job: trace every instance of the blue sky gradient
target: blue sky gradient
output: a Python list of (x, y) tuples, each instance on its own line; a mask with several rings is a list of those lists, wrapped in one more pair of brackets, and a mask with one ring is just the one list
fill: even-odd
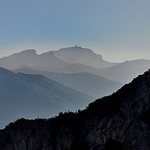
[(33, 48), (37, 49), (38, 53), (59, 48), (77, 45), (93, 49), (94, 51), (103, 55), (106, 60), (115, 61), (121, 61), (142, 58), (150, 59), (150, 0), (0, 0), (0, 55), (1, 57), (24, 49)]

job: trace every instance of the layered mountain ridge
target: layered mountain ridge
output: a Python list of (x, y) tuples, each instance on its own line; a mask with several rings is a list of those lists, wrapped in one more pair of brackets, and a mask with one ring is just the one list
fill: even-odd
[(71, 110), (75, 111), (80, 108), (81, 109), (85, 108), (85, 107), (89, 102), (93, 100), (93, 98), (87, 94), (85, 94), (63, 85), (57, 82), (47, 78), (41, 75), (36, 74), (36, 75), (27, 74), (19, 73), (16, 74), (6, 69), (2, 68), (0, 68), (0, 122), (0, 128), (2, 128), (10, 122), (23, 117), (27, 118), (48, 117), (57, 115), (60, 111), (66, 111)]
[[(104, 61), (101, 55), (98, 55), (94, 53), (91, 49), (83, 48), (75, 46), (76, 47), (73, 47), (63, 48), (56, 51), (51, 51), (43, 53), (39, 55), (36, 52), (36, 50), (32, 49), (25, 50), (18, 53), (15, 53), (9, 56), (2, 58), (0, 58), (0, 66), (9, 69), (17, 69), (23, 66), (26, 66), (31, 67), (35, 69), (43, 70), (47, 71), (51, 69), (51, 71), (58, 68), (64, 68), (72, 64), (77, 63), (85, 64), (90, 66), (99, 68), (103, 68), (115, 65), (117, 63), (113, 63), (105, 61)], [(51, 67), (47, 68), (45, 67), (49, 65)], [(18, 64), (16, 63), (17, 61), (18, 63)]]
[(106, 79), (103, 77), (89, 73), (63, 73), (49, 72), (34, 70), (31, 68), (21, 68), (13, 71), (15, 72), (19, 72), (31, 74), (40, 74), (48, 78), (58, 82), (64, 85), (72, 88), (83, 93), (86, 93), (90, 95), (95, 98), (97, 98), (105, 96), (111, 94), (120, 88), (124, 84), (117, 82), (116, 82)]
[(89, 49), (76, 46), (74, 47), (62, 48), (58, 50), (54, 51), (50, 51), (37, 55), (36, 50), (32, 49), (26, 50), (19, 53), (16, 53), (9, 56), (8, 57), (0, 58), (0, 66), (8, 69), (13, 70), (24, 68), (30, 68), (34, 70), (50, 72), (61, 73), (90, 73), (116, 82), (123, 83), (125, 83), (124, 84), (129, 82), (138, 75), (143, 73), (144, 72), (148, 69), (149, 69), (150, 64), (150, 60), (142, 59), (127, 61), (120, 63), (114, 63), (103, 60), (102, 56), (95, 53), (90, 49)]
[(77, 113), (71, 113), (60, 114), (58, 117), (47, 120), (29, 120), (21, 119), (16, 122), (11, 124), (4, 129), (0, 131), (0, 150), (35, 150), (39, 149), (50, 150), (67, 150), (65, 149), (72, 150), (80, 149), (91, 150), (110, 150), (114, 149), (125, 150), (145, 150), (150, 149), (150, 123), (149, 119), (150, 109), (150, 70), (139, 76), (130, 83), (124, 86), (119, 90), (115, 93), (109, 96), (99, 99), (92, 103), (84, 110)]
[(49, 53), (53, 52), (56, 57), (60, 59), (69, 64), (77, 64), (75, 63), (83, 64), (93, 67), (99, 68), (103, 68), (112, 66), (118, 63), (107, 62), (109, 61), (104, 61), (101, 55), (96, 54), (90, 49), (80, 47), (76, 46), (74, 47), (62, 48), (56, 51), (50, 51)]
[(52, 53), (51, 53), (48, 55), (38, 55), (34, 49), (30, 49), (28, 50), (22, 51), (19, 53), (15, 53), (9, 56), (2, 58), (0, 58), (0, 66), (11, 70), (23, 67), (29, 67), (41, 70), (54, 70), (60, 68), (67, 67), (68, 65), (68, 64), (58, 58)]

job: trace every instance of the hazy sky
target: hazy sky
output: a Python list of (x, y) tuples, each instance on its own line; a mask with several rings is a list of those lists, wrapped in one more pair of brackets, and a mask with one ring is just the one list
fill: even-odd
[(2, 56), (26, 49), (33, 48), (39, 53), (64, 47), (77, 45), (93, 49), (94, 51), (103, 55), (106, 60), (117, 61), (122, 61), (128, 59), (128, 60), (140, 58), (146, 58), (150, 59), (150, 0), (0, 0), (0, 56)]

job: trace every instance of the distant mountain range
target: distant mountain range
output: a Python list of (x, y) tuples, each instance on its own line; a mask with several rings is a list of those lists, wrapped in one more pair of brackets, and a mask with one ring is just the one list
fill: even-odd
[(62, 69), (62, 68), (57, 71), (57, 72), (62, 73), (81, 73), (81, 72), (94, 74), (116, 82), (123, 83), (127, 83), (132, 81), (132, 79), (136, 77), (146, 71), (150, 68), (150, 60), (142, 59), (137, 59), (139, 60), (126, 61), (110, 67), (104, 68), (96, 68), (86, 65), (77, 63), (75, 64), (70, 65)]
[(100, 55), (95, 54), (92, 50), (75, 46), (75, 47), (62, 48), (56, 51), (51, 51), (38, 55), (35, 50), (31, 49), (32, 50), (26, 50), (19, 53), (16, 53), (6, 57), (0, 59), (0, 66), (12, 70), (23, 68), (31, 68), (34, 70), (59, 73), (88, 73), (97, 75), (116, 82), (123, 83), (127, 83), (140, 74), (141, 74), (145, 71), (150, 68), (150, 60), (139, 59), (139, 60), (126, 61), (121, 63), (114, 63), (108, 62), (103, 60), (102, 56)]
[(50, 70), (48, 71), (54, 70), (55, 72), (55, 69), (67, 67), (68, 65), (68, 64), (56, 57), (53, 53), (37, 55), (35, 50), (31, 49), (30, 50), (26, 50), (19, 53), (16, 53), (11, 55), (7, 57), (1, 58), (0, 61), (0, 66), (9, 69), (15, 69), (23, 67), (31, 67), (35, 69), (44, 70)]
[(103, 60), (102, 56), (100, 55), (95, 54), (91, 49), (83, 48), (76, 46), (74, 47), (62, 48), (56, 51), (51, 51), (44, 54), (49, 54), (54, 53), (55, 56), (60, 59), (69, 64), (73, 64), (78, 63), (87, 65), (92, 67), (101, 68), (109, 67), (114, 65), (118, 63), (116, 63), (108, 62)]
[(65, 86), (55, 81), (49, 79), (41, 75), (32, 75), (20, 73), (16, 74), (6, 69), (2, 68), (0, 68), (0, 122), (0, 128), (5, 127), (3, 126), (7, 124), (10, 122), (22, 117), (29, 118), (48, 117), (57, 115), (59, 112), (64, 111), (72, 110), (74, 111), (79, 109), (83, 109), (89, 102), (93, 101), (93, 98), (87, 94), (84, 94), (75, 90)]
[(14, 72), (21, 72), (31, 74), (41, 74), (48, 78), (56, 81), (62, 84), (72, 88), (83, 93), (86, 93), (90, 95), (95, 98), (97, 98), (105, 96), (111, 94), (121, 87), (124, 84), (117, 82), (106, 79), (103, 77), (89, 73), (69, 73), (71, 74), (63, 73), (59, 73), (49, 72), (34, 70), (30, 68), (22, 68), (20, 69), (14, 70)]
[(69, 47), (71, 48), (67, 48), (61, 49), (57, 51), (52, 51), (48, 52), (38, 55), (34, 49), (31, 49), (23, 51), (22, 52), (13, 54), (7, 57), (1, 58), (0, 61), (0, 66), (9, 69), (15, 69), (23, 67), (31, 67), (35, 69), (46, 71), (56, 71), (60, 68), (64, 68), (74, 63), (81, 63), (92, 66), (93, 67), (100, 67), (102, 68), (115, 65), (117, 63), (111, 63), (103, 60), (101, 56), (94, 53), (92, 50), (78, 47)]
[(120, 63), (114, 66), (107, 68), (100, 69), (100, 73), (98, 73), (102, 76), (103, 76), (108, 79), (119, 82), (123, 83), (127, 83), (132, 81), (132, 79), (136, 77), (149, 69), (150, 69), (150, 60), (142, 59), (137, 59), (139, 60), (127, 61), (126, 61), (122, 63)]
[[(140, 60), (127, 61), (120, 63), (114, 63), (108, 62), (103, 60), (101, 55), (95, 54), (92, 50), (75, 46), (76, 47), (63, 48), (59, 50), (47, 52), (42, 54), (38, 55), (35, 50), (31, 49), (16, 53), (4, 58), (0, 58), (0, 66), (5, 68), (0, 68), (0, 109), (3, 113), (0, 113), (0, 118), (3, 122), (1, 126), (3, 126), (7, 123), (23, 116), (27, 118), (44, 117), (49, 117), (58, 114), (58, 112), (63, 111), (81, 109), (85, 107), (87, 103), (92, 101), (93, 99), (111, 94), (114, 92), (124, 84), (130, 82), (134, 78), (150, 68), (150, 60), (138, 59)], [(26, 74), (18, 73), (14, 73), (10, 71), (18, 72), (22, 72)]]

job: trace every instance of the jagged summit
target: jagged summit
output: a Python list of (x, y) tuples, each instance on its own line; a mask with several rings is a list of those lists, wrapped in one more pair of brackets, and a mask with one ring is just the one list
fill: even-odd
[(58, 51), (72, 51), (70, 50), (77, 51), (84, 51), (94, 53), (91, 49), (85, 48), (83, 48), (79, 46), (75, 46), (73, 47), (68, 47), (59, 49)]
[(78, 63), (88, 65), (92, 67), (101, 68), (109, 67), (114, 65), (117, 63), (113, 63), (105, 61), (104, 61), (101, 55), (98, 55), (95, 53), (90, 49), (89, 49), (76, 46), (74, 47), (62, 48), (56, 51), (51, 51), (43, 53), (39, 55), (37, 54), (35, 49), (28, 49), (11, 55), (6, 57), (0, 58), (0, 66), (9, 69), (17, 69), (23, 67), (21, 66), (26, 66), (34, 69), (48, 71), (53, 71), (53, 72), (57, 71), (58, 68), (63, 68), (67, 67), (72, 64)]
[(90, 49), (80, 47), (76, 46), (72, 47), (62, 48), (56, 51), (51, 51), (50, 51), (45, 54), (51, 54), (49, 53), (53, 52), (56, 57), (60, 59), (69, 64), (73, 64), (78, 63), (88, 65), (92, 67), (100, 68), (109, 67), (114, 65), (117, 63), (106, 62), (108, 61), (103, 60), (102, 56), (95, 53)]
[(84, 110), (77, 113), (69, 113), (61, 114), (55, 118), (47, 120), (28, 120), (22, 119), (10, 125), (0, 132), (0, 149), (3, 150), (20, 150), (17, 148), (21, 148), (25, 150), (32, 149), (41, 149), (52, 150), (56, 149), (65, 150), (65, 149), (72, 150), (80, 149), (89, 150), (110, 150), (114, 149), (125, 150), (146, 150), (150, 149), (150, 123), (149, 119), (150, 111), (150, 70), (139, 76), (130, 83), (126, 85), (119, 90), (115, 93), (109, 96), (99, 99), (92, 103)]
[[(48, 54), (54, 53), (52, 54), (56, 53), (55, 54), (59, 52), (60, 53), (61, 52), (65, 52), (66, 54), (66, 52), (70, 53), (74, 52), (79, 53), (84, 53), (82, 52), (87, 53), (89, 53), (94, 55), (98, 55), (97, 54), (95, 54), (92, 50), (87, 48), (83, 48), (79, 46), (73, 46), (75, 47), (71, 47), (61, 48), (55, 51), (50, 51), (43, 53), (43, 55)], [(98, 56), (101, 56), (102, 59), (102, 56), (100, 55)]]
[(13, 69), (22, 68), (22, 66), (27, 66), (25, 67), (33, 68), (39, 70), (47, 70), (45, 71), (53, 70), (53, 69), (66, 67), (69, 65), (58, 58), (53, 54), (54, 55), (49, 55), (43, 56), (45, 55), (40, 55), (36, 54), (36, 50), (32, 49), (27, 49), (29, 50), (25, 50), (18, 53), (15, 53), (11, 55), (0, 59), (0, 66), (11, 70)]
[(36, 50), (34, 49), (26, 49), (28, 50), (24, 50), (19, 53), (22, 54), (28, 54), (33, 55), (31, 54), (36, 54)]

